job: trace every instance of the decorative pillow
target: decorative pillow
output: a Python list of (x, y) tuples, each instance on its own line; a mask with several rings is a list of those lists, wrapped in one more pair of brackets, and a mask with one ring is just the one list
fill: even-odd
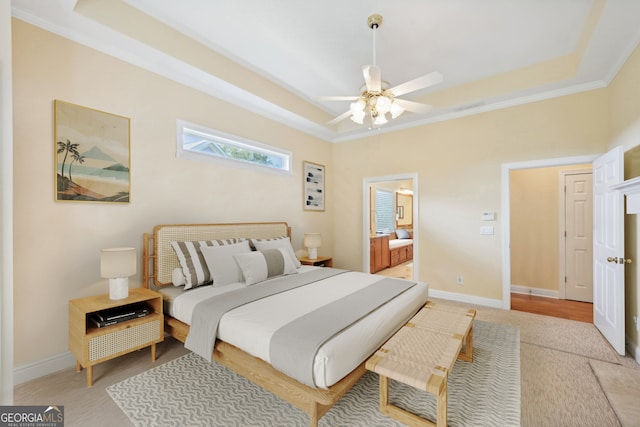
[(251, 239), (251, 243), (257, 251), (262, 251), (268, 249), (273, 249), (282, 248), (286, 250), (297, 269), (301, 264), (297, 258), (291, 244), (289, 237), (285, 236), (280, 237), (265, 239)]
[(177, 287), (182, 286), (186, 284), (185, 278), (182, 270), (180, 267), (176, 267), (172, 272), (172, 281), (173, 285)]
[(263, 281), (269, 278), (283, 275), (296, 274), (297, 270), (288, 252), (285, 248), (275, 248), (235, 255), (234, 257), (238, 265), (242, 271), (246, 285), (252, 285)]
[(400, 239), (410, 239), (410, 235), (408, 230), (404, 229), (397, 229), (396, 232), (397, 238)]
[(185, 290), (197, 287), (211, 282), (211, 277), (205, 261), (200, 249), (200, 245), (204, 243), (209, 246), (219, 246), (236, 243), (246, 239), (228, 239), (226, 240), (200, 241), (187, 241), (183, 242), (175, 241), (171, 241), (170, 243), (178, 258), (185, 280)]
[(234, 244), (218, 246), (208, 246), (204, 244), (199, 247), (202, 252), (207, 266), (213, 279), (213, 284), (215, 287), (224, 286), (229, 284), (243, 281), (243, 274), (240, 268), (234, 260), (234, 256), (238, 254), (248, 253), (252, 252), (251, 248), (248, 241), (244, 241)]

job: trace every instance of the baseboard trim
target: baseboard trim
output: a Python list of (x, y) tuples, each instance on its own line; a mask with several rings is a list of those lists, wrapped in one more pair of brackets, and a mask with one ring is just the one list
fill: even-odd
[(626, 336), (626, 349), (629, 353), (636, 361), (636, 362), (640, 364), (640, 345), (639, 345), (631, 340), (629, 336)]
[(75, 366), (75, 359), (70, 352), (65, 352), (42, 360), (15, 367), (14, 370), (14, 385), (18, 385), (43, 376), (71, 367)]
[(503, 309), (503, 301), (501, 300), (475, 296), (471, 295), (455, 293), (451, 292), (438, 290), (429, 288), (429, 296), (442, 299), (485, 306), (493, 308)]
[(514, 293), (531, 295), (552, 298), (559, 299), (559, 291), (550, 290), (548, 289), (536, 288), (518, 285), (511, 285), (511, 292)]

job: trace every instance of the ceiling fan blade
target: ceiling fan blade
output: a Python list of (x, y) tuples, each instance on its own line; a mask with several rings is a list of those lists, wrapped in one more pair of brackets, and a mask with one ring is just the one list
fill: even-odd
[(346, 111), (346, 112), (338, 116), (332, 120), (328, 122), (328, 125), (333, 125), (351, 116), (351, 111)]
[(375, 65), (366, 65), (362, 67), (362, 68), (365, 81), (367, 89), (370, 92), (378, 93), (381, 92), (381, 76), (380, 67)]
[(320, 101), (351, 101), (356, 100), (360, 97), (358, 96), (317, 96), (313, 99)]
[(410, 81), (400, 84), (388, 90), (395, 95), (393, 96), (401, 96), (405, 94), (435, 85), (440, 83), (443, 81), (443, 77), (441, 73), (437, 72), (433, 72), (428, 74)]
[(409, 111), (420, 114), (424, 114), (427, 113), (433, 109), (432, 105), (418, 103), (416, 102), (395, 98), (393, 102), (398, 104), (406, 110)]

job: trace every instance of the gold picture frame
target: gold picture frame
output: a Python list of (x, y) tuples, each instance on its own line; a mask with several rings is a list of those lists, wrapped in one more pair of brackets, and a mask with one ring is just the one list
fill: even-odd
[(55, 191), (56, 201), (123, 203), (130, 203), (130, 118), (124, 117), (54, 99)]
[(325, 166), (323, 165), (306, 161), (303, 161), (303, 209), (309, 211), (325, 211)]

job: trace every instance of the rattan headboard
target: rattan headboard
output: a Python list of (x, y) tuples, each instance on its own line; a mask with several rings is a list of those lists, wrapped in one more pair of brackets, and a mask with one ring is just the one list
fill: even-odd
[(154, 286), (160, 287), (172, 284), (172, 273), (175, 267), (179, 267), (178, 259), (170, 243), (172, 241), (193, 241), (227, 239), (236, 237), (253, 238), (265, 238), (286, 236), (291, 237), (291, 230), (286, 222), (267, 222), (265, 223), (239, 223), (217, 224), (186, 224), (158, 225), (154, 227), (152, 236), (148, 233), (144, 233), (143, 262), (143, 287), (149, 287), (151, 278)]

